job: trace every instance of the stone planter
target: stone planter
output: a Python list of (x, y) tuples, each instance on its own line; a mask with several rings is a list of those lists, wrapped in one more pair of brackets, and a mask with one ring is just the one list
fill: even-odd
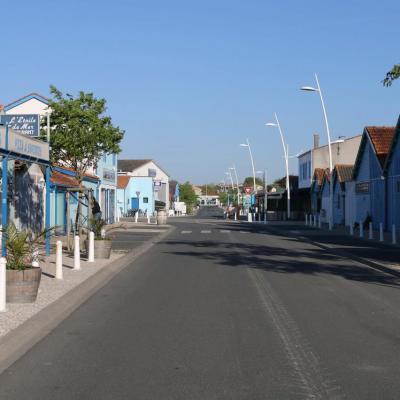
[[(106, 259), (110, 258), (111, 252), (112, 240), (94, 240), (94, 255), (95, 259)], [(86, 252), (88, 252), (89, 246), (89, 241), (85, 239), (85, 244)]]
[(157, 212), (157, 224), (160, 225), (165, 225), (167, 222), (167, 216), (166, 211), (162, 210)]
[(41, 268), (29, 268), (25, 270), (6, 270), (6, 301), (10, 303), (31, 303), (36, 300), (42, 272)]

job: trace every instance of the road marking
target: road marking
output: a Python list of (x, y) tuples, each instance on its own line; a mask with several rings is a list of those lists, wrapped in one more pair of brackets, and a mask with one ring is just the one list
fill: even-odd
[(181, 231), (181, 234), (189, 234), (193, 232), (191, 231), (187, 231), (183, 230), (185, 231)]
[(227, 230), (220, 230), (220, 233), (228, 233), (231, 231)]
[(247, 231), (240, 231), (240, 233), (245, 234), (250, 233)]
[(201, 233), (204, 234), (209, 234), (212, 232), (209, 230), (201, 230)]

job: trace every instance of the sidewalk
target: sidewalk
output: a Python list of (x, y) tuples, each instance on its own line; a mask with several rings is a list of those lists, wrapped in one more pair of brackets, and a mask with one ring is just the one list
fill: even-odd
[(400, 274), (400, 246), (391, 244), (391, 235), (387, 233), (385, 237), (385, 242), (379, 242), (379, 232), (374, 232), (374, 239), (368, 239), (368, 231), (364, 233), (364, 238), (359, 238), (359, 230), (355, 231), (353, 236), (350, 235), (348, 230), (344, 227), (335, 227), (331, 232), (325, 224), (320, 228), (307, 226), (303, 223), (299, 222), (292, 222), (292, 227), (301, 228), (298, 232), (299, 237), (303, 237), (319, 245), (323, 248), (333, 250), (346, 257), (350, 257), (359, 261), (368, 263), (372, 266), (386, 268)]
[[(143, 226), (140, 231), (127, 229), (116, 231), (116, 245), (112, 252), (110, 259), (96, 259), (94, 263), (89, 263), (85, 258), (81, 258), (81, 270), (73, 270), (73, 254), (63, 252), (63, 280), (55, 280), (55, 254), (46, 257), (45, 261), (40, 263), (43, 272), (36, 302), (20, 304), (7, 303), (7, 308), (5, 312), (0, 312), (0, 373), (20, 357), (78, 307), (95, 292), (103, 286), (124, 268), (131, 264), (138, 257), (147, 251), (156, 243), (164, 238), (174, 228), (164, 225), (162, 229), (149, 229), (147, 234), (142, 234)], [(123, 247), (117, 242), (122, 240), (125, 244)]]

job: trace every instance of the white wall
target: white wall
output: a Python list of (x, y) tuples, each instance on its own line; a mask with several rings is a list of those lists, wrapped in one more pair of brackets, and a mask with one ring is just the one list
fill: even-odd
[(48, 110), (48, 106), (44, 103), (34, 98), (31, 99), (10, 109), (5, 113), (8, 114), (34, 114), (45, 115), (46, 111)]

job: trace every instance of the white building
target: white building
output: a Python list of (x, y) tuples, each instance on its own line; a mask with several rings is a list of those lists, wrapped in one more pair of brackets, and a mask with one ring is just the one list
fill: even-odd
[(155, 200), (164, 203), (167, 210), (170, 208), (169, 193), (169, 174), (151, 159), (144, 159), (142, 160), (118, 160), (118, 174), (124, 174), (135, 177), (149, 177), (153, 178), (154, 194)]
[[(316, 168), (326, 169), (330, 167), (329, 162), (329, 150), (328, 145), (319, 146), (319, 135), (314, 135), (314, 147), (298, 156), (298, 163), (299, 189), (308, 189), (311, 187), (313, 174)], [(348, 164), (353, 165), (357, 155), (362, 135), (358, 135), (347, 139), (333, 141), (331, 144), (333, 167), (337, 164)]]

